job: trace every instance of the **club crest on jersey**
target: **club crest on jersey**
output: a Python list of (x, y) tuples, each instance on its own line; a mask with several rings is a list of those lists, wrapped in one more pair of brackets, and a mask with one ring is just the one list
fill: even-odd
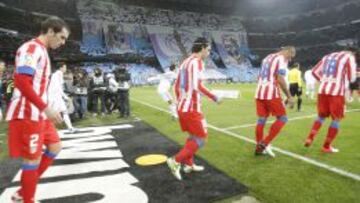
[(28, 54), (27, 53), (24, 57), (24, 64), (27, 66), (33, 67), (35, 65), (35, 61), (32, 55)]

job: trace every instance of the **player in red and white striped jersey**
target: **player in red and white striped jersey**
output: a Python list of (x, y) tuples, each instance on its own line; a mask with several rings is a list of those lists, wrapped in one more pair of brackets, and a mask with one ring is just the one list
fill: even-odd
[[(69, 29), (66, 23), (62, 19), (55, 17), (50, 17), (41, 23), (41, 32), (38, 37), (23, 44), (18, 50), (16, 54), (14, 78), (14, 91), (13, 96), (9, 105), (6, 118), (9, 122), (8, 139), (9, 151), (9, 155), (15, 158), (20, 157), (23, 159), (21, 180), (21, 188), (12, 197), (12, 201), (21, 201), (27, 203), (33, 203), (37, 183), (41, 175), (52, 163), (56, 155), (61, 149), (61, 145), (59, 137), (53, 123), (62, 123), (61, 115), (48, 106), (48, 96), (47, 92), (51, 70), (50, 62), (47, 49), (56, 49), (64, 44), (69, 35)], [(47, 149), (42, 153), (43, 144)]]
[(15, 79), (26, 76), (32, 76), (31, 86), (28, 88), (32, 88), (36, 95), (36, 97), (34, 96), (27, 97), (26, 94), (28, 92), (21, 91), (22, 86), (15, 84), (13, 95), (10, 103), (8, 109), (6, 119), (7, 121), (19, 119), (29, 120), (36, 121), (43, 120), (47, 117), (41, 112), (45, 109), (48, 97), (47, 92), (47, 86), (49, 82), (51, 71), (50, 62), (49, 57), (44, 44), (38, 39), (34, 39), (25, 43), (18, 49), (16, 53), (15, 64), (16, 68), (15, 75)]
[[(291, 106), (293, 106), (293, 99), (291, 96), (285, 79), (289, 60), (295, 57), (296, 52), (295, 48), (291, 46), (281, 48), (280, 52), (270, 54), (263, 59), (260, 74), (259, 72), (258, 84), (255, 95), (258, 119), (255, 132), (257, 145), (255, 151), (255, 155), (259, 155), (266, 153), (274, 157), (275, 155), (272, 151), (269, 145), (270, 143), (278, 134), (287, 121), (286, 111), (280, 95), (280, 87), (287, 97), (286, 102)], [(268, 136), (264, 137), (264, 128), (267, 119), (270, 114), (277, 117), (277, 120), (271, 126)]]
[(202, 83), (203, 77), (203, 72), (205, 68), (203, 61), (207, 58), (210, 53), (210, 46), (208, 42), (205, 38), (199, 38), (195, 40), (192, 49), (192, 55), (190, 56), (180, 65), (178, 75), (175, 84), (175, 93), (177, 101), (177, 107), (179, 120), (182, 131), (188, 132), (189, 136), (184, 146), (174, 157), (167, 160), (168, 165), (172, 173), (178, 180), (182, 179), (180, 174), (181, 164), (184, 164), (184, 172), (188, 173), (192, 171), (201, 171), (205, 169), (201, 166), (195, 165), (193, 159), (195, 154), (199, 148), (203, 147), (207, 138), (207, 128), (205, 119), (201, 110), (201, 98), (203, 94), (212, 100), (218, 103), (220, 102), (220, 98), (210, 92)]
[(350, 48), (349, 50), (345, 51), (335, 52), (324, 56), (312, 70), (313, 75), (320, 83), (318, 94), (318, 101), (317, 105), (318, 109), (318, 118), (314, 123), (305, 143), (305, 147), (309, 147), (312, 143), (317, 133), (326, 117), (331, 116), (332, 120), (331, 124), (328, 130), (327, 137), (323, 145), (322, 150), (323, 152), (328, 153), (338, 152), (339, 150), (332, 147), (331, 144), (338, 132), (340, 120), (344, 117), (345, 97), (345, 92), (349, 87), (345, 85), (356, 80), (356, 71), (359, 54), (358, 50)]

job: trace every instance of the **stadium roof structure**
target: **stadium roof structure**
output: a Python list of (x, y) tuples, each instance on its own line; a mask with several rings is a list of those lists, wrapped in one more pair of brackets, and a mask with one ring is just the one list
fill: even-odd
[(185, 10), (199, 12), (206, 12), (224, 14), (233, 14), (243, 16), (273, 16), (294, 14), (298, 14), (315, 10), (325, 9), (329, 7), (333, 7), (352, 2), (358, 1), (360, 0), (196, 0), (198, 1), (190, 0), (149, 0), (145, 1), (141, 0), (112, 0), (125, 5), (127, 4), (149, 7), (155, 7), (178, 10)]

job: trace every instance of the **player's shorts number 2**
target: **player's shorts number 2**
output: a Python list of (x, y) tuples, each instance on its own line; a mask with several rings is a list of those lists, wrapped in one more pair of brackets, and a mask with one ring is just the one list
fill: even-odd
[(36, 152), (37, 150), (39, 138), (39, 134), (32, 134), (30, 137), (30, 146), (29, 144), (30, 148), (30, 153), (32, 154)]

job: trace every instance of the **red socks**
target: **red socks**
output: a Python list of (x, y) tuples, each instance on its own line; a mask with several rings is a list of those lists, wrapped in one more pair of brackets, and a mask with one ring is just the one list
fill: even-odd
[(41, 160), (38, 170), (39, 179), (41, 176), (46, 170), (53, 162), (55, 157), (56, 157), (56, 154), (50, 153), (52, 152), (45, 151), (45, 152), (42, 156)]
[(180, 163), (191, 164), (192, 166), (192, 159), (194, 155), (198, 149), (198, 146), (195, 140), (191, 139), (188, 138), (184, 146), (175, 156), (175, 161)]
[(193, 164), (193, 160), (194, 156), (193, 154), (191, 157), (183, 161), (184, 164), (190, 166), (194, 165)]
[(314, 140), (314, 139), (317, 134), (317, 133), (321, 127), (322, 126), (322, 122), (321, 122), (318, 120), (317, 119), (314, 123), (310, 132), (307, 139)]
[(38, 165), (23, 164), (22, 166), (21, 183), (22, 190), (21, 192), (23, 197), (24, 203), (33, 203), (36, 190), (36, 188), (38, 180), (38, 173), (37, 168), (38, 170)]
[(271, 125), (270, 129), (269, 134), (264, 140), (264, 143), (267, 145), (276, 137), (282, 128), (285, 124), (286, 122), (283, 121), (279, 119), (278, 119)]
[(259, 124), (259, 122), (256, 126), (255, 135), (256, 133), (256, 142), (257, 144), (263, 140), (263, 133), (265, 125), (263, 124)]
[[(54, 154), (48, 151), (45, 151), (42, 156), (41, 161), (39, 166), (37, 166), (36, 173), (38, 179), (40, 179), (41, 176), (46, 170), (53, 162), (55, 157), (56, 157), (56, 154)], [(21, 188), (18, 191), (19, 195), (23, 196), (24, 198), (24, 189), (23, 184), (21, 184)]]
[(332, 142), (335, 138), (338, 132), (338, 128), (335, 128), (330, 126), (328, 130), (328, 133), (325, 141), (323, 147), (328, 149), (329, 148), (330, 148)]

